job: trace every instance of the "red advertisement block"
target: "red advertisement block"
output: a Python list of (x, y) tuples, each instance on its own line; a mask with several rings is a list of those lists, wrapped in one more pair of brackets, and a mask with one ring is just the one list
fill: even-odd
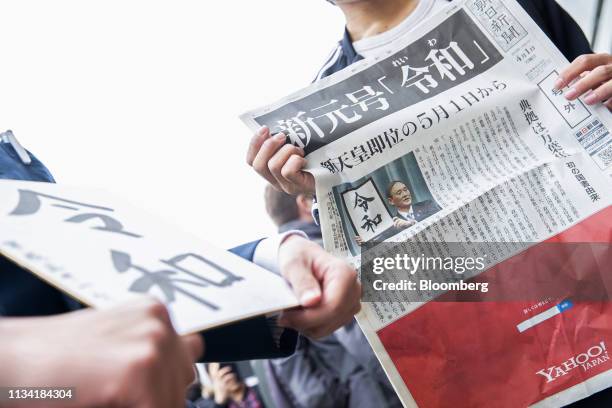
[[(612, 346), (612, 303), (601, 301), (571, 301), (571, 295), (566, 299), (548, 299), (535, 303), (531, 301), (475, 302), (431, 302), (377, 332), (379, 337), (419, 407), (521, 407), (533, 404), (612, 368), (609, 351)], [(546, 242), (612, 242), (612, 207), (608, 207)], [(478, 279), (487, 279), (484, 275), (517, 272), (516, 278), (528, 287), (528, 261), (518, 274), (519, 261), (511, 258), (494, 269), (484, 272)], [(612, 276), (612, 265), (608, 263), (589, 269), (590, 273)], [(583, 271), (574, 271), (577, 285), (581, 285), (585, 278)]]

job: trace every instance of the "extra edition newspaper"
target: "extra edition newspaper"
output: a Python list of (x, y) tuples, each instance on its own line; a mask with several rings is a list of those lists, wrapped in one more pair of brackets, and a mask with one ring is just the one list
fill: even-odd
[[(242, 115), (243, 121), (254, 131), (265, 125), (305, 150), (308, 170), (314, 175), (325, 248), (359, 266), (364, 291), (363, 308), (357, 319), (406, 407), (470, 406), (479, 407), (562, 406), (612, 386), (612, 367), (608, 349), (612, 343), (612, 317), (610, 299), (610, 242), (612, 238), (612, 115), (604, 106), (588, 106), (580, 100), (569, 101), (554, 87), (559, 71), (569, 63), (515, 0), (458, 0), (376, 56), (357, 63), (275, 103)], [(449, 269), (438, 265), (421, 288), (413, 272), (391, 282), (387, 271), (399, 272), (401, 259), (421, 272), (429, 260), (451, 260)], [(472, 254), (470, 268), (465, 256), (459, 266), (459, 254)]]

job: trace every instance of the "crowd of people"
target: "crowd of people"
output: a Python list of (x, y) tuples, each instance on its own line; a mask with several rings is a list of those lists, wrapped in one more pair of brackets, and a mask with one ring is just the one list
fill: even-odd
[[(353, 317), (360, 309), (360, 286), (355, 271), (348, 263), (329, 254), (320, 246), (321, 234), (311, 215), (314, 180), (311, 174), (304, 171), (304, 150), (287, 143), (284, 134), (271, 135), (269, 128), (263, 128), (253, 136), (247, 152), (247, 163), (271, 184), (266, 191), (266, 202), (269, 213), (281, 232), (277, 235), (230, 250), (248, 260), (278, 272), (290, 283), (302, 307), (283, 312), (276, 318), (260, 317), (198, 334), (181, 337), (174, 331), (165, 305), (153, 300), (143, 299), (105, 310), (83, 309), (81, 305), (4, 258), (0, 258), (0, 385), (76, 388), (76, 396), (64, 406), (169, 407), (187, 406), (206, 407), (397, 407), (402, 406)], [(318, 74), (317, 81), (362, 59), (374, 56), (390, 42), (409, 33), (417, 24), (449, 3), (445, 0), (339, 0), (330, 2), (340, 7), (346, 18), (346, 33)], [(556, 89), (571, 85), (565, 96), (571, 100), (586, 95), (586, 104), (603, 103), (612, 110), (612, 55), (593, 53), (579, 27), (553, 0), (518, 1), (572, 63), (560, 74)], [(35, 156), (25, 152), (14, 139), (0, 143), (0, 178), (49, 182), (54, 182), (52, 175)], [(397, 200), (398, 220), (408, 223), (418, 220), (419, 209), (409, 207), (405, 185), (398, 181), (389, 190), (389, 200)], [(256, 360), (253, 364), (259, 386), (248, 385), (236, 366), (222, 362)], [(204, 370), (194, 371), (195, 362), (207, 362)]]

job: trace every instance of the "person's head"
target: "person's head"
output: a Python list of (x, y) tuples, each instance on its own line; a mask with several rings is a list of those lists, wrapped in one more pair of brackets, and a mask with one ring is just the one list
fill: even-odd
[(266, 210), (268, 214), (276, 225), (279, 227), (291, 221), (297, 221), (314, 222), (311, 214), (312, 202), (312, 198), (302, 194), (295, 196), (290, 195), (281, 191), (276, 190), (271, 185), (267, 185), (264, 194)]
[(405, 211), (409, 210), (412, 203), (412, 197), (411, 193), (406, 184), (401, 181), (392, 181), (388, 186), (387, 190), (387, 194), (388, 202), (399, 210)]

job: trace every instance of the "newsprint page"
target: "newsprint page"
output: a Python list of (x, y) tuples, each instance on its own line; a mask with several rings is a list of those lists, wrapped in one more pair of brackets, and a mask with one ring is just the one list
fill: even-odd
[(569, 63), (515, 0), (461, 0), (453, 3), (376, 57), (361, 61), (277, 102), (244, 114), (241, 119), (254, 131), (265, 125), (274, 133), (285, 132), (289, 142), (304, 149), (308, 170), (314, 175), (325, 248), (358, 266), (365, 294), (358, 321), (406, 407), (468, 406), (473, 407), (560, 407), (612, 386), (612, 364), (608, 350), (612, 343), (610, 256), (612, 208), (612, 115), (604, 106), (588, 106), (580, 100), (568, 101), (554, 86), (559, 71)]

